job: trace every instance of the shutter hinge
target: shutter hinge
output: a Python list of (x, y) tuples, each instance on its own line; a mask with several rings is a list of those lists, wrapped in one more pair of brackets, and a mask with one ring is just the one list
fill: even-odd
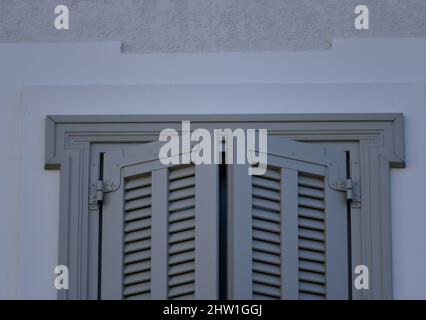
[(91, 188), (92, 192), (89, 193), (89, 210), (96, 210), (103, 204), (104, 196), (104, 183), (102, 180), (98, 180), (97, 182), (93, 184)]
[(354, 184), (352, 178), (347, 178), (346, 181), (346, 186), (345, 186), (347, 201), (349, 201), (351, 203), (351, 207), (355, 208), (359, 208), (361, 205), (360, 197), (359, 196), (356, 191), (354, 187)]
[(96, 197), (96, 201), (98, 206), (101, 206), (103, 204), (104, 198), (104, 182), (102, 180), (98, 180), (97, 182)]
[(95, 182), (97, 183), (92, 184), (91, 190), (93, 191), (89, 193), (89, 209), (92, 210), (96, 210), (103, 204), (104, 196), (104, 192), (105, 188), (104, 187), (104, 183), (101, 179)]
[(333, 184), (332, 187), (334, 190), (339, 191), (346, 192), (346, 199), (351, 203), (351, 207), (354, 208), (360, 208), (361, 206), (360, 194), (359, 189), (359, 184), (351, 178), (346, 178), (348, 179), (342, 180)]
[(97, 181), (91, 185), (91, 191), (89, 194), (89, 210), (96, 210), (98, 209), (100, 205), (102, 205), (104, 201), (104, 197), (105, 193), (111, 192), (115, 190), (115, 184), (107, 182), (104, 182), (103, 180), (99, 180)]
[(353, 179), (350, 178), (346, 179), (346, 191), (347, 199), (348, 201), (352, 201), (353, 199), (353, 187), (352, 180)]

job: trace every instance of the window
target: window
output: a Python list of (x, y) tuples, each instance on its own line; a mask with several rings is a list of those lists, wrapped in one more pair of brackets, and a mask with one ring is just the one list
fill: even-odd
[[(154, 155), (159, 131), (167, 127), (179, 127), (181, 120), (189, 120), (204, 128), (266, 128), (273, 136), (268, 153), (268, 171), (264, 177), (250, 177), (240, 164), (227, 167), (227, 254), (226, 293), (229, 298), (347, 298), (362, 299), (391, 297), (389, 178), (389, 167), (404, 167), (402, 114), (327, 115), (186, 116), (120, 116), (48, 116), (47, 121), (46, 169), (61, 169), (60, 263), (68, 265), (70, 270), (70, 290), (60, 293), (60, 298), (96, 298), (100, 291), (103, 298), (177, 298), (181, 297), (216, 298), (224, 276), (219, 267), (220, 203), (220, 176), (218, 166), (160, 166)], [(370, 268), (370, 289), (360, 292), (351, 287), (353, 266), (365, 264)], [(104, 156), (103, 172), (106, 192), (101, 223), (95, 197), (100, 168), (99, 154)], [(345, 181), (352, 177), (352, 203), (346, 204)]]

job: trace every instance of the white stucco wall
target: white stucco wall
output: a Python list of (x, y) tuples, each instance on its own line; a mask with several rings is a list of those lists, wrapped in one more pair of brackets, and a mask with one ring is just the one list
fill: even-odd
[(426, 298), (426, 256), (421, 254), (426, 243), (426, 217), (421, 207), (422, 193), (421, 182), (426, 180), (425, 119), (426, 115), (426, 41), (418, 39), (336, 41), (331, 51), (280, 53), (177, 54), (121, 55), (119, 43), (41, 44), (0, 44), (0, 143), (2, 150), (0, 161), (1, 190), (0, 243), (0, 298), (55, 298), (56, 294), (53, 284), (53, 269), (57, 260), (58, 214), (58, 172), (44, 171), (44, 119), (47, 114), (129, 114), (176, 113), (293, 113), (352, 112), (403, 112), (405, 116), (407, 169), (392, 170), (392, 227), (394, 286), (394, 298)]
[[(216, 0), (212, 1), (200, 0), (98, 0), (94, 1), (76, 0), (1, 0), (0, 5), (0, 42), (85, 41), (99, 41), (118, 40), (123, 42), (123, 52), (139, 53), (194, 52), (265, 51), (304, 50), (329, 49), (333, 38), (395, 37), (426, 37), (426, 2), (422, 0), (233, 0)], [(66, 31), (59, 31), (54, 28), (53, 23), (55, 17), (54, 8), (59, 4), (68, 5), (70, 14), (70, 29)], [(355, 8), (359, 4), (367, 5), (370, 13), (370, 30), (360, 30), (354, 28)]]

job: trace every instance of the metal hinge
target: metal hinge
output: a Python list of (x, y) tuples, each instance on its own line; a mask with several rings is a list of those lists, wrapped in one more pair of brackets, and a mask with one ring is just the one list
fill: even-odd
[(353, 179), (350, 178), (346, 179), (346, 191), (347, 199), (348, 201), (352, 201), (353, 199), (353, 187), (352, 180)]
[(98, 180), (97, 182), (96, 197), (96, 201), (98, 205), (99, 206), (103, 204), (104, 198), (104, 182), (102, 180)]
[(105, 193), (111, 192), (114, 191), (115, 185), (112, 183), (104, 182), (103, 180), (99, 180), (97, 181), (91, 185), (91, 191), (89, 194), (89, 209), (92, 210), (96, 210), (102, 205), (104, 201), (104, 197)]
[(98, 180), (95, 185), (94, 183), (92, 186), (92, 191), (89, 195), (89, 209), (94, 210), (98, 209), (103, 203), (104, 199), (104, 189), (105, 191), (104, 183), (102, 180)]
[(351, 206), (355, 208), (359, 208), (361, 205), (360, 197), (359, 196), (355, 190), (354, 184), (352, 178), (347, 178), (346, 180), (346, 184), (345, 188), (346, 192), (346, 196), (347, 200), (351, 203)]

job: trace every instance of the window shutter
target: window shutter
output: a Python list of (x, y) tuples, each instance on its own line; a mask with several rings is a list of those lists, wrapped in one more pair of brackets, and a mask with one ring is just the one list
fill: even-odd
[(158, 159), (159, 148), (162, 144), (156, 142), (105, 154), (105, 182), (113, 191), (106, 194), (103, 217), (102, 282), (102, 299), (216, 299), (218, 294), (218, 237), (218, 174), (216, 165), (163, 165)]
[(230, 296), (235, 299), (348, 299), (347, 228), (347, 217), (346, 194), (340, 191), (346, 176), (345, 152), (326, 148), (321, 146), (295, 142), (284, 139), (268, 137), (268, 166), (265, 175), (249, 176), (247, 164), (230, 166), (230, 188), (231, 200), (229, 206), (231, 225), (228, 238), (231, 239), (230, 268)]

